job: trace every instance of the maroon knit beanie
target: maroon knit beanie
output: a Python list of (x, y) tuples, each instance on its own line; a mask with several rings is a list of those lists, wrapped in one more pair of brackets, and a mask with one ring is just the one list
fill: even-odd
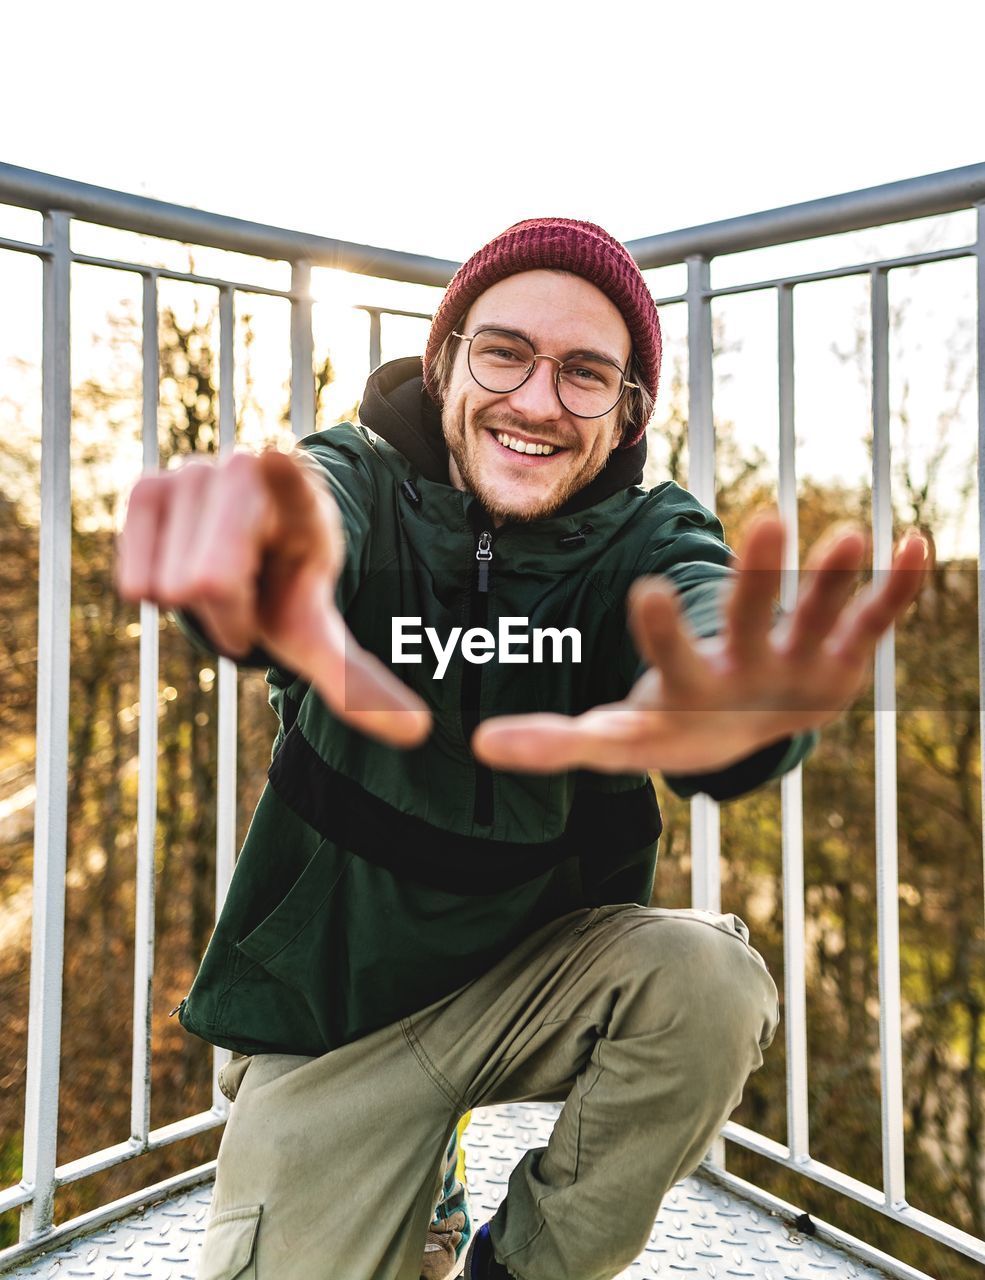
[[(520, 221), (490, 241), (459, 268), (448, 287), (433, 320), (423, 361), (424, 385), (431, 398), (438, 401), (438, 389), (434, 380), (434, 362), (438, 349), (475, 300), (495, 282), (518, 273), (538, 269), (563, 269), (581, 276), (605, 293), (618, 308), (627, 326), (642, 374), (641, 381), (652, 397), (656, 398), (661, 358), (661, 332), (656, 307), (641, 272), (627, 249), (600, 227), (592, 223), (565, 218), (539, 218)], [(636, 422), (629, 428), (619, 447), (635, 446), (644, 433), (647, 422)]]

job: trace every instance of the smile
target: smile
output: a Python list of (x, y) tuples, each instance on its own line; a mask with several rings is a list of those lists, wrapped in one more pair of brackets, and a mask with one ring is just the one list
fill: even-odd
[(501, 448), (521, 457), (544, 459), (566, 452), (562, 447), (538, 441), (526, 440), (503, 431), (490, 430), (489, 433)]

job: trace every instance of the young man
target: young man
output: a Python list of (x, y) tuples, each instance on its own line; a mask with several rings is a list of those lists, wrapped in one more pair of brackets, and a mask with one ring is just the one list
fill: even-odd
[(675, 484), (639, 488), (660, 362), (659, 321), (644, 281), (626, 249), (595, 225), (553, 217), (522, 222), (494, 239), (457, 272), (434, 319), (425, 357), (387, 364), (369, 379), (358, 426), (347, 424), (307, 437), (295, 459), (272, 453), (147, 477), (135, 489), (120, 547), (122, 594), (176, 608), (219, 652), (269, 665), (270, 700), (280, 719), (272, 765), (217, 928), (180, 1016), (187, 1030), (240, 1053), (221, 1078), (234, 1104), (224, 1136), (200, 1280), (414, 1280), (457, 1273), (470, 1229), (453, 1174), (455, 1125), (469, 1108), (513, 1099), (564, 1100), (550, 1144), (520, 1160), (498, 1213), (469, 1243), (464, 1272), (473, 1280), (608, 1280), (642, 1251), (664, 1192), (701, 1160), (777, 1029), (777, 991), (738, 917), (649, 908), (660, 821), (649, 771), (661, 770), (676, 793), (728, 799), (782, 774), (807, 755), (816, 733), (862, 689), (876, 640), (917, 594), (925, 544), (908, 538), (884, 583), (851, 601), (866, 542), (858, 530), (833, 531), (811, 555), (809, 581), (792, 616), (775, 620), (783, 529), (771, 516), (754, 525), (737, 568), (715, 517)]

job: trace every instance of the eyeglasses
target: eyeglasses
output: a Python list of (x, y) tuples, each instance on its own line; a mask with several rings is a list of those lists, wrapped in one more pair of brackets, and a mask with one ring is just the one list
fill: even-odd
[(468, 343), (468, 367), (473, 378), (483, 389), (497, 393), (510, 393), (518, 389), (534, 372), (536, 359), (547, 359), (557, 363), (555, 385), (561, 405), (575, 417), (598, 418), (606, 415), (616, 406), (627, 388), (637, 389), (639, 384), (628, 382), (619, 366), (603, 357), (586, 354), (565, 361), (535, 351), (528, 341), (512, 331), (490, 328), (471, 336), (456, 332), (452, 335)]

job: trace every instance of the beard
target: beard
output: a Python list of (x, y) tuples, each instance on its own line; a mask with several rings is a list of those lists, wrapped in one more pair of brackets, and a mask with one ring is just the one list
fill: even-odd
[(597, 476), (605, 466), (610, 455), (603, 449), (597, 457), (590, 453), (582, 455), (581, 465), (570, 465), (556, 481), (552, 489), (532, 505), (526, 505), (519, 509), (507, 494), (502, 494), (489, 482), (482, 478), (477, 462), (475, 442), (479, 432), (489, 429), (522, 434), (530, 434), (521, 424), (514, 424), (507, 415), (495, 408), (480, 410), (474, 416), (471, 431), (467, 432), (464, 419), (464, 410), (453, 415), (446, 406), (442, 413), (442, 422), (445, 441), (466, 490), (476, 496), (488, 514), (498, 520), (525, 522), (548, 518)]

